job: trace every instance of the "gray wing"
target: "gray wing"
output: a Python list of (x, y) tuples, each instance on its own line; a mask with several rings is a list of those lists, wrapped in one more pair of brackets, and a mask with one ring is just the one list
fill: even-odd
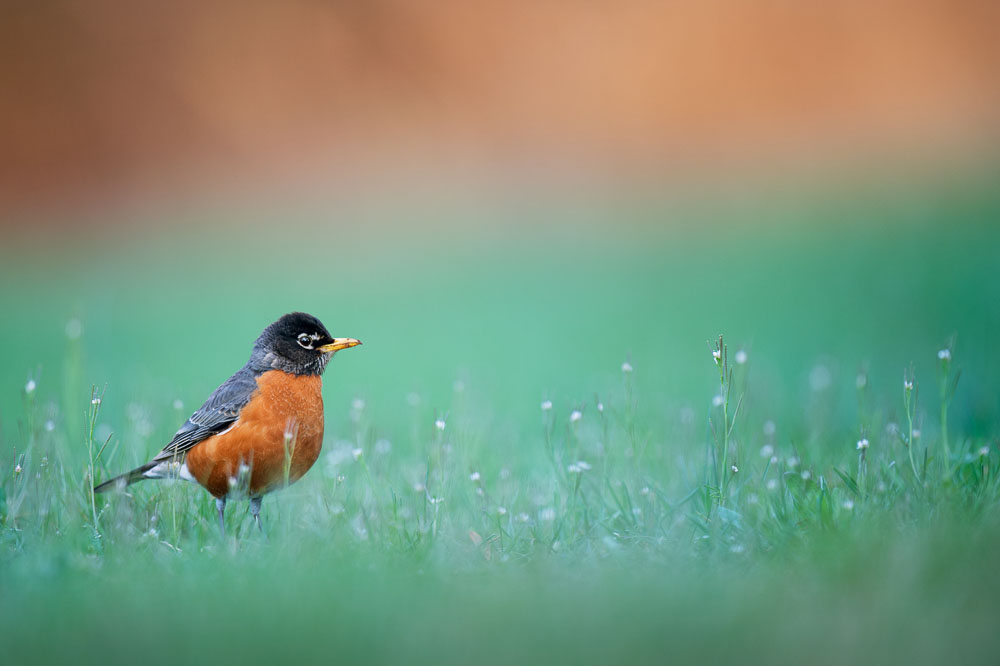
[(242, 409), (248, 402), (258, 387), (256, 381), (257, 373), (245, 366), (216, 389), (206, 402), (193, 414), (177, 432), (171, 441), (151, 462), (159, 462), (179, 457), (201, 441), (226, 429), (236, 422)]

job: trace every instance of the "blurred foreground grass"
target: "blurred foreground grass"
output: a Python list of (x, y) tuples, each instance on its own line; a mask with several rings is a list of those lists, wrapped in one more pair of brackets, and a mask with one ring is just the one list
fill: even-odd
[[(657, 207), (516, 207), (489, 212), (514, 231), (463, 231), (462, 219), (482, 211), (451, 208), (430, 239), (381, 220), (328, 227), (315, 214), (287, 220), (261, 211), (222, 229), (196, 220), (170, 231), (113, 242), (81, 236), (73, 246), (4, 248), (0, 468), (0, 655), (5, 663), (95, 659), (109, 662), (305, 658), (311, 661), (659, 663), (673, 658), (759, 662), (988, 662), (996, 650), (997, 586), (991, 557), (1000, 543), (997, 515), (998, 359), (992, 348), (1000, 325), (999, 199), (989, 190), (946, 192), (927, 190), (694, 211)], [(157, 451), (202, 399), (244, 361), (260, 328), (293, 308), (313, 312), (336, 334), (360, 337), (366, 346), (339, 355), (326, 373), (327, 433), (324, 455), (303, 482), (264, 499), (265, 541), (253, 531), (243, 503), (230, 505), (227, 542), (218, 538), (207, 493), (187, 485), (142, 483), (125, 495), (98, 496), (96, 530), (89, 496), (88, 423), (93, 420), (99, 479), (127, 468)], [(709, 344), (724, 331), (733, 374), (726, 404)], [(962, 373), (949, 412), (949, 458), (943, 454), (939, 384)], [(903, 379), (913, 363), (913, 437), (905, 412)], [(100, 406), (90, 404), (92, 385), (104, 395)], [(721, 422), (733, 418), (728, 444)]]

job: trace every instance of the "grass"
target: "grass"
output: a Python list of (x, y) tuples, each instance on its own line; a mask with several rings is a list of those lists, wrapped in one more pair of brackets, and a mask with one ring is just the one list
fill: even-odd
[[(111, 247), (84, 237), (73, 250), (9, 252), (0, 271), (27, 287), (4, 290), (6, 359), (0, 397), (0, 657), (4, 662), (278, 660), (293, 654), (312, 661), (650, 663), (669, 661), (987, 663), (995, 653), (998, 588), (992, 557), (998, 546), (997, 358), (990, 345), (1000, 323), (995, 222), (1000, 204), (989, 192), (928, 192), (768, 205), (706, 215), (704, 229), (670, 233), (639, 225), (624, 234), (581, 224), (579, 209), (561, 209), (565, 224), (527, 228), (517, 237), (458, 232), (434, 242), (403, 241), (386, 227), (317, 247), (317, 222), (290, 221), (280, 242), (227, 251), (226, 234), (207, 230), (175, 241), (176, 231)], [(245, 360), (251, 340), (270, 319), (291, 308), (313, 311), (338, 335), (358, 336), (366, 346), (339, 354), (326, 374), (327, 433), (323, 456), (306, 478), (263, 502), (264, 537), (256, 532), (244, 502), (229, 504), (226, 540), (217, 534), (214, 504), (203, 490), (186, 484), (143, 482), (125, 494), (93, 496), (91, 486), (155, 453), (202, 398)], [(588, 211), (589, 220), (695, 216), (691, 210)], [(829, 219), (854, 221), (830, 232)]]

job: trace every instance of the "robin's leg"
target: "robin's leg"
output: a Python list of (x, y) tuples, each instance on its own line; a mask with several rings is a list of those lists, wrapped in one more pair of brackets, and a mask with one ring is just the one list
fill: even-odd
[(219, 526), (221, 535), (225, 538), (224, 513), (226, 502), (226, 498), (217, 498), (216, 503), (219, 519)]
[(261, 520), (259, 516), (262, 502), (262, 497), (259, 496), (250, 498), (249, 509), (259, 530), (263, 532)]

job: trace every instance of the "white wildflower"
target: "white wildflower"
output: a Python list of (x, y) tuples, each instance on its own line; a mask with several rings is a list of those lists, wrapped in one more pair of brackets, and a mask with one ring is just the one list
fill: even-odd
[(413, 485), (413, 490), (416, 492), (420, 493), (425, 491), (426, 489), (425, 485), (422, 483), (418, 482)]
[(633, 366), (627, 361), (622, 363), (621, 369), (623, 373), (631, 373), (633, 370)]
[(419, 405), (421, 401), (420, 395), (415, 392), (409, 392), (406, 397), (406, 403), (412, 407), (415, 407)]
[(750, 505), (756, 505), (759, 500), (758, 495), (754, 493), (750, 493), (747, 497), (747, 503)]
[(921, 436), (921, 430), (919, 429), (913, 429), (913, 430), (912, 434), (914, 439), (919, 439)]
[(718, 407), (722, 406), (724, 402), (724, 398), (721, 394), (717, 394), (712, 398), (712, 402), (713, 406)]
[(81, 337), (83, 329), (80, 320), (72, 317), (67, 323), (65, 327), (65, 333), (68, 339), (75, 340)]
[(731, 465), (731, 470), (733, 474), (735, 474), (739, 472), (739, 471), (738, 467), (734, 464), (735, 465)]
[(96, 397), (92, 399), (91, 404), (95, 406), (99, 406), (100, 405), (102, 401), (100, 397)]
[(766, 458), (771, 458), (774, 454), (774, 447), (769, 444), (763, 446), (760, 450), (760, 456)]
[(26, 384), (24, 388), (25, 393), (30, 395), (35, 391), (37, 386), (35, 381), (33, 379), (29, 379)]
[(567, 471), (572, 474), (578, 474), (582, 471), (581, 470), (577, 464), (573, 463), (568, 466)]
[(552, 401), (550, 400), (546, 400), (541, 403), (541, 410), (544, 411), (548, 411), (552, 409), (553, 405)]
[(811, 477), (811, 472), (808, 470), (803, 470), (800, 475), (803, 480), (809, 480)]
[(828, 388), (832, 382), (832, 374), (828, 367), (821, 363), (814, 366), (810, 372), (809, 377), (809, 382), (810, 386), (814, 392), (819, 392)]
[(392, 446), (391, 442), (387, 439), (381, 438), (376, 441), (374, 449), (376, 453), (381, 455), (385, 455), (391, 452)]
[(951, 353), (950, 349), (946, 348), (938, 351), (937, 356), (940, 360), (945, 361), (951, 361)]
[(854, 507), (854, 503), (851, 499), (847, 499), (842, 503), (842, 507), (846, 510), (851, 511)]
[(650, 488), (648, 486), (644, 486), (640, 491), (641, 494), (644, 495), (648, 496), (651, 492)]
[(604, 406), (602, 402), (598, 402), (597, 404), (597, 408), (598, 412), (603, 413), (604, 409)]
[(798, 458), (794, 456), (787, 458), (786, 463), (788, 467), (793, 469), (798, 466), (799, 462), (800, 462)]
[(517, 515), (515, 519), (517, 522), (526, 523), (530, 521), (530, 516), (526, 513), (522, 512)]
[(712, 351), (712, 355), (714, 360), (717, 364), (721, 363), (722, 354), (721, 350), (717, 349)]
[(913, 390), (914, 385), (912, 381), (910, 380), (904, 380), (904, 390), (908, 391)]
[(443, 431), (446, 427), (446, 423), (444, 419), (443, 419), (438, 418), (435, 422), (435, 426), (439, 431)]
[(766, 488), (769, 490), (773, 490), (777, 488), (777, 480), (775, 479), (769, 479), (766, 484)]
[(432, 497), (428, 500), (431, 504), (436, 505), (442, 503), (445, 499), (442, 497)]
[(357, 448), (353, 448), (351, 453), (355, 461), (360, 460), (363, 454), (363, 449), (359, 447)]
[(555, 508), (547, 507), (540, 510), (538, 514), (539, 520), (546, 522), (550, 522), (556, 519), (556, 513)]
[(990, 454), (990, 450), (988, 446), (982, 446), (978, 451), (979, 458), (980, 457), (986, 457)]
[(44, 427), (47, 432), (51, 432), (55, 430), (55, 425), (54, 421), (50, 420), (47, 420), (44, 425)]
[(470, 481), (474, 482), (478, 482), (481, 480), (481, 476), (479, 472), (475, 471), (470, 474)]
[(23, 469), (21, 465), (20, 464), (16, 464), (14, 470), (15, 475), (18, 475), (22, 473)]
[(175, 399), (172, 404), (173, 408), (174, 409), (179, 411), (184, 409), (184, 403), (179, 399)]
[(735, 356), (735, 360), (737, 364), (742, 365), (746, 363), (748, 359), (748, 355), (746, 351), (741, 349), (736, 352)]
[(856, 445), (856, 449), (860, 451), (865, 450), (869, 448), (869, 442), (867, 438), (863, 438), (858, 441)]
[(575, 422), (579, 421), (582, 417), (582, 413), (578, 410), (574, 410), (570, 415), (570, 420), (571, 422)]
[(763, 432), (766, 436), (770, 437), (774, 436), (776, 430), (776, 426), (773, 420), (767, 420), (763, 425)]
[(499, 516), (503, 516), (507, 515), (508, 512), (506, 508), (502, 506), (498, 506), (497, 509), (497, 513)]

